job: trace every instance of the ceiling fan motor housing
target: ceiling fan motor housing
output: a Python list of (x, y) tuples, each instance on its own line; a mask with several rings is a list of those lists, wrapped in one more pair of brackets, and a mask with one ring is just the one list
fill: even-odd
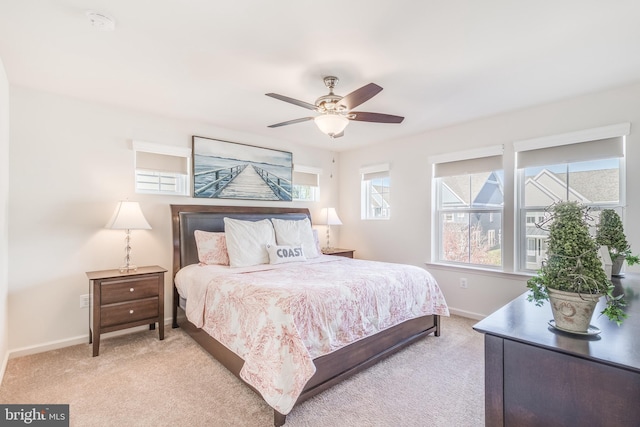
[(335, 112), (340, 113), (344, 111), (345, 107), (337, 103), (344, 97), (332, 93), (339, 80), (336, 76), (325, 76), (324, 81), (325, 86), (329, 89), (329, 94), (320, 97), (316, 99), (315, 104), (318, 108), (318, 112), (322, 113)]

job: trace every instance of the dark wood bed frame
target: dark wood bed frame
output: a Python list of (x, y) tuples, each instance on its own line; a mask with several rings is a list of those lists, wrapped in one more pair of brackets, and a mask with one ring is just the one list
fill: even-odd
[[(440, 320), (438, 315), (430, 315), (407, 321), (349, 345), (324, 356), (315, 359), (316, 372), (308, 382), (298, 399), (296, 405), (372, 365), (429, 334), (440, 335)], [(255, 207), (199, 205), (171, 205), (173, 240), (173, 277), (184, 266), (198, 262), (197, 253), (193, 231), (197, 229), (207, 231), (224, 231), (224, 217), (228, 217), (247, 220), (258, 220), (266, 218), (301, 219), (310, 218), (309, 210), (300, 208)], [(239, 374), (244, 362), (240, 357), (187, 320), (180, 305), (179, 296), (174, 283), (173, 302), (173, 328), (181, 327), (197, 342), (216, 359), (241, 380)], [(287, 416), (274, 410), (274, 426), (283, 426)]]

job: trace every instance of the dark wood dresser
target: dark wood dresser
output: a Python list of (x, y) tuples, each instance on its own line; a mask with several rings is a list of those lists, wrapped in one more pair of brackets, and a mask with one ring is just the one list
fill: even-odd
[(602, 331), (597, 335), (574, 335), (556, 330), (547, 324), (552, 318), (549, 302), (540, 308), (526, 300), (527, 294), (522, 295), (475, 325), (474, 329), (485, 334), (485, 426), (640, 426), (640, 276), (627, 274), (627, 278), (613, 280), (618, 294), (624, 291), (628, 304), (626, 311), (629, 316), (620, 327), (599, 314), (604, 307), (603, 299), (600, 301), (591, 323)]
[(164, 274), (167, 269), (157, 266), (138, 267), (136, 271), (122, 273), (118, 270), (111, 270), (95, 271), (86, 273), (90, 281), (90, 340), (93, 344), (93, 357), (99, 354), (100, 336), (104, 333), (147, 324), (154, 330), (157, 321), (159, 332), (159, 339), (164, 340)]

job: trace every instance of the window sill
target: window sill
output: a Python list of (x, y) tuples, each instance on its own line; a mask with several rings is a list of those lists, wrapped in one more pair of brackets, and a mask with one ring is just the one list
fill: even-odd
[(428, 262), (424, 263), (429, 269), (447, 271), (464, 271), (475, 274), (487, 276), (519, 280), (526, 280), (535, 275), (535, 273), (517, 272), (510, 272), (474, 266), (468, 266), (447, 264)]

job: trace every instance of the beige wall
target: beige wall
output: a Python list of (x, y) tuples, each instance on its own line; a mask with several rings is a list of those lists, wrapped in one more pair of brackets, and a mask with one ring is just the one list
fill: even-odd
[[(154, 116), (134, 111), (95, 104), (24, 88), (12, 87), (11, 120), (9, 215), (11, 226), (9, 233), (9, 322), (11, 329), (9, 347), (15, 355), (88, 341), (88, 309), (79, 309), (79, 295), (88, 293), (87, 271), (116, 268), (122, 263), (124, 232), (104, 229), (118, 201), (124, 199), (139, 201), (152, 230), (132, 231), (133, 262), (138, 265), (156, 264), (171, 269), (171, 236), (169, 203), (198, 204), (204, 199), (143, 195), (134, 194), (134, 163), (131, 145), (133, 139), (190, 148), (192, 134), (293, 152), (294, 162), (323, 169), (321, 202), (315, 203), (262, 202), (253, 204), (310, 207), (313, 217), (323, 206), (337, 204), (337, 169), (333, 171), (334, 179), (329, 178), (333, 154), (327, 151), (293, 146), (274, 139), (266, 139), (198, 123)], [(172, 288), (168, 273), (166, 283), (165, 313), (170, 316)], [(225, 202), (203, 201), (212, 204), (251, 204), (246, 201)]]
[[(278, 140), (262, 138), (194, 122), (172, 119), (86, 102), (23, 88), (11, 87), (11, 128), (8, 217), (0, 220), (0, 227), (10, 223), (7, 260), (1, 262), (12, 267), (0, 282), (0, 304), (8, 284), (10, 334), (7, 348), (17, 355), (88, 341), (88, 310), (79, 308), (79, 296), (89, 291), (85, 271), (118, 267), (122, 261), (123, 233), (103, 228), (119, 199), (138, 200), (153, 230), (133, 232), (133, 258), (138, 265), (158, 264), (167, 268), (171, 266), (169, 203), (199, 203), (200, 199), (135, 195), (133, 191), (132, 139), (188, 147), (193, 134), (291, 151), (296, 163), (322, 168), (322, 201), (307, 205), (316, 216), (323, 206), (336, 206), (344, 225), (332, 228), (332, 241), (336, 246), (356, 249), (356, 257), (412, 264), (422, 266), (431, 259), (431, 184), (427, 158), (432, 155), (504, 144), (506, 176), (514, 176), (511, 142), (630, 121), (633, 129), (627, 141), (628, 168), (627, 172), (628, 192), (626, 219), (640, 215), (640, 195), (632, 184), (640, 179), (640, 138), (634, 130), (634, 123), (640, 123), (640, 84), (474, 121), (371, 147), (334, 155), (327, 151), (285, 144)], [(454, 312), (479, 317), (487, 315), (525, 290), (525, 276), (430, 266)], [(391, 164), (393, 214), (389, 221), (360, 221), (360, 167), (384, 162)], [(626, 221), (626, 233), (635, 250), (640, 251), (640, 222)], [(512, 206), (507, 205), (504, 228), (513, 228)], [(460, 277), (468, 278), (468, 289), (459, 288)], [(504, 251), (513, 251), (513, 242), (507, 238)], [(167, 277), (166, 290), (170, 296), (171, 282)], [(170, 313), (171, 300), (167, 297), (166, 312)], [(513, 186), (508, 183), (504, 191), (513, 193)], [(4, 199), (0, 190), (0, 207)]]
[[(505, 144), (505, 193), (514, 194), (512, 182), (514, 164), (512, 143), (516, 141), (599, 127), (624, 122), (632, 122), (632, 131), (627, 140), (627, 202), (625, 230), (633, 249), (640, 253), (640, 222), (629, 220), (640, 216), (640, 193), (636, 185), (640, 180), (640, 134), (635, 127), (640, 125), (640, 84), (629, 86), (474, 121), (429, 132), (412, 137), (344, 153), (340, 156), (340, 215), (342, 222), (340, 246), (357, 249), (357, 257), (407, 263), (422, 266), (431, 260), (431, 183), (428, 158), (433, 155)], [(525, 285), (526, 277), (510, 274), (491, 273), (437, 266), (429, 266), (441, 286), (449, 304), (455, 312), (478, 317), (487, 315), (526, 290)], [(390, 161), (392, 218), (387, 221), (360, 221), (360, 167)], [(503, 249), (506, 254), (514, 253), (513, 234), (509, 232), (514, 226), (512, 197), (506, 202), (503, 228), (506, 241)], [(459, 278), (468, 279), (468, 289), (460, 289)], [(513, 263), (507, 263), (507, 269), (513, 268)]]
[(6, 364), (8, 353), (9, 326), (8, 321), (8, 224), (9, 173), (9, 86), (7, 76), (1, 58), (0, 60), (0, 381), (1, 383)]

